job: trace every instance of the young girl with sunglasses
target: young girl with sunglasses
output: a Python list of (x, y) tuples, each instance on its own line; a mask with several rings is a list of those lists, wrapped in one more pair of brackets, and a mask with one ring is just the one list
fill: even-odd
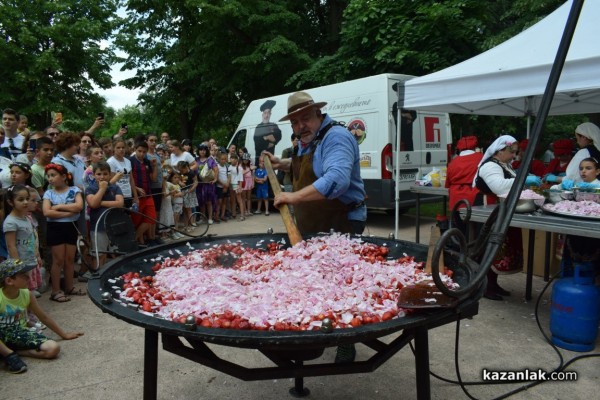
[[(48, 164), (45, 168), (48, 181), (52, 188), (45, 192), (43, 200), (43, 212), (47, 219), (48, 232), (53, 232), (47, 236), (47, 246), (51, 248), (52, 256), (51, 278), (52, 282), (52, 288), (50, 300), (58, 302), (66, 302), (70, 300), (69, 295), (86, 295), (83, 290), (75, 288), (73, 284), (74, 268), (74, 263), (78, 233), (75, 223), (79, 219), (80, 213), (83, 208), (83, 198), (80, 188), (73, 185), (73, 180), (71, 175), (64, 166), (57, 164)], [(64, 273), (64, 284), (65, 292), (60, 291), (60, 281), (61, 269)]]

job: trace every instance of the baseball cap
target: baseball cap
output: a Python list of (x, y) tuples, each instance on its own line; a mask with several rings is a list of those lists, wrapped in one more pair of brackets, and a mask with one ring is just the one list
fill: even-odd
[(8, 259), (0, 263), (0, 282), (4, 282), (5, 279), (19, 273), (27, 272), (35, 268), (36, 264), (26, 264), (18, 259)]

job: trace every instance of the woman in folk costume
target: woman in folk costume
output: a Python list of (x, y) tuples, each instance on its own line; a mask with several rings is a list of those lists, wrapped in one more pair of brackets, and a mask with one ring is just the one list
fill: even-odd
[[(514, 182), (516, 173), (510, 165), (519, 148), (516, 139), (508, 135), (503, 135), (494, 141), (487, 149), (480, 163), (478, 171), (473, 184), (481, 191), (476, 195), (475, 205), (494, 204), (498, 203), (498, 196), (509, 192)], [(503, 289), (497, 284), (498, 274), (505, 274), (521, 272), (523, 264), (523, 254), (521, 228), (509, 228), (504, 242), (497, 254), (488, 273), (488, 285), (484, 297), (493, 300), (502, 300), (502, 296), (507, 296), (511, 293)], [(525, 185), (530, 186), (541, 186), (541, 179), (535, 176), (528, 176)]]
[(544, 181), (549, 182), (555, 182), (558, 176), (565, 176), (567, 167), (573, 156), (573, 141), (569, 139), (560, 139), (553, 142), (554, 155), (555, 157), (548, 163), (544, 176)]
[(456, 147), (460, 151), (459, 156), (455, 157), (449, 164), (447, 170), (447, 174), (445, 186), (449, 192), (449, 208), (452, 209), (458, 201), (465, 199), (473, 206), (478, 189), (472, 185), (475, 176), (480, 162), (484, 154), (475, 151), (478, 142), (476, 136), (466, 136), (458, 140)]

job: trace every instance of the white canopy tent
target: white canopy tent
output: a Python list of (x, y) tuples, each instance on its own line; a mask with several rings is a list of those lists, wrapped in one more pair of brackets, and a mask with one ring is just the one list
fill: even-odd
[[(573, 1), (569, 0), (555, 11), (520, 34), (481, 54), (449, 68), (405, 82), (404, 95), (400, 94), (400, 103), (404, 108), (466, 114), (510, 116), (531, 116), (536, 114), (546, 85), (571, 6)], [(600, 0), (588, 0), (584, 3), (549, 114), (554, 115), (600, 112), (600, 43), (596, 42), (600, 37)]]
[[(529, 118), (536, 115), (543, 96), (572, 5), (573, 0), (569, 0), (548, 16), (521, 33), (501, 44), (477, 56), (443, 70), (407, 81), (399, 90), (399, 104), (401, 108), (464, 114), (510, 116), (528, 116), (528, 138), (529, 134)], [(589, 113), (600, 113), (600, 45), (596, 41), (600, 36), (600, 0), (586, 0), (583, 5), (548, 115), (557, 115)], [(398, 209), (396, 208), (396, 223), (395, 234), (398, 235)], [(400, 152), (396, 152), (396, 165), (399, 165)]]

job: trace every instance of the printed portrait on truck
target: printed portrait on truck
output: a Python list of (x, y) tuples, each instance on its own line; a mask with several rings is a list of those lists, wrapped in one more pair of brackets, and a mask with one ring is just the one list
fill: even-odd
[(270, 122), (273, 107), (276, 105), (276, 100), (268, 99), (259, 107), (262, 114), (261, 121), (256, 127), (254, 133), (255, 155), (255, 165), (258, 165), (259, 157), (263, 150), (266, 150), (273, 153), (276, 145), (282, 139), (282, 134), (280, 129), (277, 124)]

